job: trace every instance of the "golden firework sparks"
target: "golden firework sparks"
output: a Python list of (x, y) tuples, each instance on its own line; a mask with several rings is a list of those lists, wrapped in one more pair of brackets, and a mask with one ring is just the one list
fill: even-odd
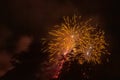
[(101, 59), (102, 54), (108, 54), (107, 50), (106, 49), (107, 44), (105, 40), (104, 33), (104, 31), (100, 30), (98, 30), (95, 28), (91, 26), (85, 26), (85, 28), (84, 26), (82, 30), (81, 28), (81, 33), (79, 33), (83, 36), (81, 38), (80, 36), (78, 43), (77, 43), (79, 46), (77, 50), (78, 50), (78, 53), (76, 54), (80, 54), (81, 52), (81, 56), (79, 58), (80, 63), (81, 62), (85, 62), (85, 61), (89, 62), (100, 63), (101, 62), (100, 57)]
[(64, 17), (64, 22), (59, 25), (55, 25), (57, 26), (57, 29), (55, 29), (49, 32), (50, 37), (51, 36), (49, 44), (48, 42), (48, 47), (47, 49), (50, 54), (50, 61), (54, 61), (57, 62), (61, 56), (61, 55), (65, 57), (69, 60), (69, 56), (66, 55), (72, 54), (72, 56), (73, 58), (78, 60), (80, 63), (81, 64), (85, 62), (90, 62), (99, 63), (101, 62), (100, 57), (101, 59), (102, 54), (108, 54), (106, 47), (107, 43), (106, 43), (104, 35), (104, 31), (97, 29), (96, 24), (94, 25), (90, 23), (92, 20), (93, 19), (89, 19), (85, 21), (82, 21), (80, 16), (78, 16), (74, 15), (72, 18), (68, 17)]

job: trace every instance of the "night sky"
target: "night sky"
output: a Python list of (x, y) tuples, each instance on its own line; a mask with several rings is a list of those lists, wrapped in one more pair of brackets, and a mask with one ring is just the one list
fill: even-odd
[[(120, 78), (120, 61), (119, 63), (120, 57), (120, 52), (119, 45), (120, 37), (119, 33), (120, 17), (118, 2), (115, 0), (1, 0), (0, 3), (0, 24), (2, 27), (4, 26), (10, 29), (13, 33), (25, 31), (27, 32), (31, 32), (34, 35), (38, 37), (42, 37), (47, 34), (47, 31), (53, 26), (60, 23), (62, 20), (62, 16), (70, 16), (74, 14), (76, 12), (81, 15), (85, 17), (89, 16), (93, 16), (98, 17), (101, 21), (106, 33), (108, 41), (110, 42), (110, 49), (109, 49), (111, 54), (109, 57), (109, 63), (105, 63), (93, 66), (91, 67), (95, 69), (91, 73), (92, 80), (102, 80), (107, 79), (105, 80), (114, 79)], [(81, 73), (79, 72), (79, 67), (77, 64), (76, 66), (72, 65), (72, 67), (76, 69), (74, 69), (68, 73), (65, 78), (68, 79), (68, 80), (78, 80), (74, 78), (78, 78), (79, 75), (75, 75)], [(66, 78), (67, 77), (71, 77), (70, 78)], [(82, 65), (81, 69), (83, 67)]]

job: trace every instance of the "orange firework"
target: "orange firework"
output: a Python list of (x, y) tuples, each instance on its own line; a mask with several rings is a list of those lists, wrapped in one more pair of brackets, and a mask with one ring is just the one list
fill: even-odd
[(89, 24), (89, 25), (82, 27), (81, 28), (81, 33), (80, 33), (82, 37), (80, 37), (77, 44), (78, 44), (78, 47), (76, 55), (77, 53), (77, 55), (80, 54), (82, 55), (79, 57), (78, 58), (79, 62), (82, 63), (86, 61), (89, 62), (100, 63), (101, 61), (100, 59), (103, 54), (108, 54), (107, 50), (106, 49), (107, 44), (105, 40), (104, 33), (104, 31), (96, 29), (97, 28), (93, 27)]
[(50, 42), (48, 44), (48, 48), (46, 49), (50, 54), (50, 61), (58, 62), (60, 57), (62, 56), (66, 58), (68, 60), (70, 60), (69, 56), (67, 55), (72, 54), (71, 56), (75, 59), (77, 59), (80, 64), (84, 63), (85, 62), (89, 62), (100, 63), (101, 61), (100, 59), (102, 54), (108, 54), (107, 50), (106, 49), (107, 44), (105, 40), (104, 33), (104, 31), (97, 29), (95, 25), (91, 24), (92, 19), (86, 20), (87, 21), (82, 21), (80, 16), (78, 16), (74, 15), (72, 18), (66, 17), (64, 18), (64, 22), (59, 25), (56, 25), (57, 29), (50, 31), (49, 34), (51, 37)]

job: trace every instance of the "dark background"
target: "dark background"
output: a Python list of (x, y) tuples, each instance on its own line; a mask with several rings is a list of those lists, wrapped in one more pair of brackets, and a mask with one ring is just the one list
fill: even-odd
[[(103, 24), (109, 41), (110, 43), (110, 50), (111, 54), (109, 57), (110, 60), (109, 63), (102, 64), (100, 65), (96, 65), (95, 70), (94, 72), (93, 70), (92, 80), (115, 79), (120, 78), (120, 64), (119, 59), (120, 55), (119, 42), (120, 39), (118, 38), (120, 37), (119, 32), (120, 18), (119, 15), (119, 5), (117, 1), (115, 0), (0, 0), (0, 24), (5, 26), (10, 29), (14, 32), (26, 30), (27, 31), (29, 31), (35, 35), (41, 37), (45, 35), (46, 33), (50, 28), (52, 26), (59, 23), (62, 19), (62, 16), (70, 15), (74, 14), (75, 11), (77, 11), (83, 16), (98, 16)], [(75, 71), (80, 70), (78, 66), (76, 69), (68, 75), (72, 75), (71, 80), (75, 79), (77, 73), (78, 74), (80, 73)]]

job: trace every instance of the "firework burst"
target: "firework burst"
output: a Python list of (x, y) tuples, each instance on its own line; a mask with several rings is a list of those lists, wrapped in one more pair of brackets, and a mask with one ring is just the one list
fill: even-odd
[(79, 33), (83, 36), (81, 37), (80, 37), (77, 44), (78, 44), (77, 47), (78, 45), (77, 49), (77, 53), (76, 53), (77, 55), (80, 54), (82, 55), (79, 57), (78, 58), (79, 62), (82, 63), (86, 61), (89, 62), (99, 63), (97, 64), (101, 63), (101, 59), (100, 59), (103, 54), (108, 54), (107, 49), (106, 51), (106, 46), (108, 45), (105, 40), (104, 33), (105, 32), (101, 30), (94, 27), (90, 25), (86, 26), (81, 28), (81, 33)]
[[(59, 26), (60, 25), (57, 25), (58, 29), (57, 30), (53, 30), (50, 32), (48, 33), (50, 34), (52, 38), (48, 45), (48, 47), (49, 45), (48, 50), (51, 54), (52, 52), (51, 56), (56, 55), (61, 55), (66, 56), (69, 52), (70, 54), (71, 50), (73, 50), (76, 45), (76, 41), (78, 40), (79, 36), (79, 28), (75, 23), (76, 17), (73, 18), (73, 22), (74, 24), (69, 24), (69, 22), (72, 22), (71, 19), (70, 21), (68, 17), (66, 21), (66, 17), (65, 19), (64, 17), (65, 23), (63, 23)], [(73, 27), (70, 26), (74, 25), (73, 26)]]
[[(60, 24), (62, 25), (56, 25), (57, 29), (55, 30), (50, 31), (49, 34), (51, 37), (51, 39), (49, 43), (48, 44), (49, 47), (47, 48), (48, 50), (51, 54), (50, 53), (51, 58), (50, 59), (54, 61), (56, 60), (53, 60), (57, 58), (53, 57), (55, 55), (59, 56), (60, 55), (66, 56), (69, 54), (67, 53), (72, 53), (74, 57), (75, 58), (76, 58), (82, 63), (86, 61), (89, 62), (100, 63), (100, 58), (102, 54), (108, 54), (107, 50), (106, 49), (107, 44), (105, 40), (104, 33), (105, 32), (99, 29), (98, 30), (95, 23), (95, 25), (91, 24), (92, 19), (90, 19), (86, 21), (81, 21), (81, 17), (79, 16), (74, 15), (72, 18), (66, 17), (64, 17), (64, 23)], [(77, 56), (80, 55), (79, 57)]]
[[(81, 16), (76, 16), (75, 14), (72, 18), (68, 17), (64, 17), (64, 22), (59, 25), (54, 26), (58, 29), (51, 30), (49, 33), (50, 39), (49, 43), (48, 41), (48, 45), (47, 49), (44, 50), (47, 51), (50, 53), (49, 62), (56, 64), (58, 66), (57, 69), (55, 76), (57, 75), (58, 76), (63, 65), (65, 61), (69, 61), (77, 59), (76, 60), (81, 64), (85, 63), (83, 62), (87, 62), (100, 63), (101, 61), (100, 57), (101, 59), (102, 54), (108, 54), (107, 50), (106, 49), (107, 44), (105, 40), (104, 33), (104, 31), (96, 27), (96, 24), (91, 24), (92, 20), (93, 19), (89, 19), (85, 21), (83, 21), (81, 20)], [(71, 58), (72, 56), (72, 60)]]

